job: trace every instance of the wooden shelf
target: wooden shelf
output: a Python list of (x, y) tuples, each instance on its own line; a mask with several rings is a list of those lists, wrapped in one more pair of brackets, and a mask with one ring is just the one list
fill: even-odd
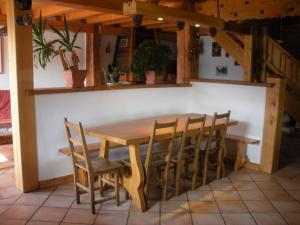
[(105, 85), (97, 87), (93, 87), (73, 88), (68, 88), (64, 87), (60, 88), (43, 88), (30, 90), (26, 90), (26, 94), (29, 95), (36, 95), (55, 94), (67, 93), (80, 92), (99, 91), (114, 90), (131, 89), (150, 88), (162, 88), (183, 87), (190, 87), (193, 85), (189, 84), (156, 84), (152, 85), (140, 84), (132, 84), (130, 85), (125, 85), (107, 86)]
[(267, 87), (271, 87), (274, 85), (270, 83), (263, 83), (253, 82), (241, 81), (225, 80), (209, 79), (192, 79), (189, 81), (194, 82), (200, 82), (213, 83), (230, 84), (241, 85), (254, 86)]

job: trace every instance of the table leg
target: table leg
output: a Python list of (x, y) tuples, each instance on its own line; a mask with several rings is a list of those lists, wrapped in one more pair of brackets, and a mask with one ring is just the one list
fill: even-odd
[(131, 166), (131, 176), (123, 176), (124, 185), (127, 190), (131, 196), (133, 200), (133, 204), (134, 204), (136, 208), (143, 212), (144, 211), (146, 210), (146, 201), (144, 193), (144, 180), (145, 182), (144, 172), (141, 160), (140, 152), (139, 147), (138, 145), (130, 145), (129, 147), (129, 151)]

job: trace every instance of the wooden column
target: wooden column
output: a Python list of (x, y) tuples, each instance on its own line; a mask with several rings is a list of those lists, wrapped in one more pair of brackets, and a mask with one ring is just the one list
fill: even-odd
[(31, 10), (21, 12), (15, 4), (15, 0), (6, 0), (7, 10), (7, 17), (8, 37), (10, 86), (11, 96), (12, 119), (13, 129), (13, 144), (16, 180), (16, 186), (21, 190), (25, 192), (31, 191), (38, 188), (38, 173), (37, 156), (36, 135), (35, 112), (35, 107), (34, 96), (25, 95), (25, 90), (29, 90), (33, 89), (33, 63), (32, 40), (32, 27), (16, 25), (16, 16), (27, 14), (31, 14)]
[(104, 83), (101, 74), (100, 52), (101, 38), (99, 28), (99, 24), (95, 24), (93, 32), (89, 33), (87, 33), (86, 52), (86, 66), (88, 71), (86, 81), (86, 85), (89, 86), (99, 86)]
[(199, 51), (198, 53), (199, 41), (197, 37), (198, 29), (199, 28), (197, 28), (193, 26), (190, 29), (190, 47), (194, 49), (194, 54), (189, 54), (190, 66), (191, 67), (190, 74), (190, 78), (193, 79), (198, 79), (199, 63)]
[(266, 102), (265, 113), (264, 130), (262, 144), (262, 148), (260, 168), (263, 172), (271, 173), (277, 169), (279, 157), (281, 140), (281, 133), (283, 113), (284, 109), (285, 89), (286, 88), (284, 79), (275, 77), (269, 77), (266, 82), (274, 84), (274, 86), (267, 88)]
[(190, 31), (190, 26), (187, 24), (185, 24), (184, 29), (180, 30), (182, 31), (177, 31), (177, 84), (183, 84), (188, 83), (191, 75), (191, 63), (189, 59), (190, 39), (191, 38)]
[(253, 59), (253, 35), (244, 35), (244, 51), (243, 60), (244, 64), (243, 66), (244, 72), (244, 76), (243, 80), (246, 81), (252, 81), (252, 77)]
[[(129, 52), (128, 56), (129, 58), (128, 63), (129, 61), (128, 65), (130, 65), (132, 62), (134, 56), (136, 40), (136, 29), (137, 28), (133, 27), (131, 29), (130, 27), (129, 42)], [(129, 81), (133, 81), (134, 79), (133, 73), (131, 72), (129, 72), (127, 79)]]

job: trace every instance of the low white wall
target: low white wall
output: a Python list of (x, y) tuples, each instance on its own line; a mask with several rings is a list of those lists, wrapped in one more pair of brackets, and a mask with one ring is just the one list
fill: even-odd
[[(200, 83), (193, 83), (193, 87), (179, 88), (134, 89), (61, 94), (39, 95), (35, 96), (36, 104), (36, 117), (39, 172), (39, 179), (44, 180), (66, 175), (71, 174), (72, 170), (70, 159), (58, 152), (59, 148), (68, 146), (66, 139), (63, 123), (64, 116), (73, 121), (82, 121), (85, 126), (91, 126), (111, 123), (119, 121), (173, 113), (185, 113), (189, 112), (213, 114), (215, 111), (222, 112), (232, 109), (232, 118), (239, 121), (239, 125), (234, 127), (230, 128), (230, 133), (242, 135), (262, 140), (266, 88), (262, 87), (245, 86), (224, 84)], [(259, 163), (260, 159), (261, 145), (249, 145), (248, 150), (248, 157), (251, 162)], [(113, 157), (118, 157), (121, 152), (113, 151)]]
[(39, 175), (39, 179), (42, 180), (72, 174), (71, 160), (57, 151), (60, 147), (68, 147), (63, 122), (64, 117), (68, 117), (72, 121), (82, 121), (84, 126), (91, 126), (105, 124), (125, 120), (174, 113), (187, 113), (189, 104), (187, 98), (190, 88), (158, 88), (154, 89), (133, 89), (125, 90), (103, 91), (77, 93), (41, 95), (35, 97), (36, 103), (36, 116), (37, 136)]
[[(190, 110), (191, 112), (206, 113), (211, 115), (215, 112), (226, 112), (231, 109), (231, 118), (238, 120), (239, 124), (230, 128), (228, 132), (231, 134), (239, 135), (262, 140), (265, 111), (266, 89), (265, 87), (238, 85), (228, 84), (206, 83), (198, 83), (194, 82), (191, 93)], [(260, 163), (261, 148), (261, 144), (254, 145), (248, 145), (247, 154), (249, 161), (255, 163)]]

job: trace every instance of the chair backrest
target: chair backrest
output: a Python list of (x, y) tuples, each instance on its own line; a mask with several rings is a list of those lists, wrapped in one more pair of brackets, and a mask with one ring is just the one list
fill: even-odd
[[(190, 151), (191, 149), (196, 150), (200, 149), (200, 147), (202, 140), (204, 129), (206, 119), (206, 115), (204, 115), (199, 117), (195, 118), (188, 117), (186, 121), (181, 139), (180, 147), (177, 155), (177, 159), (181, 159), (182, 155), (186, 152), (184, 151)], [(194, 143), (189, 142), (192, 137), (195, 137)]]
[(231, 112), (230, 110), (226, 113), (221, 113), (219, 114), (215, 112), (212, 121), (211, 128), (209, 132), (208, 143), (208, 147), (210, 147), (212, 142), (215, 142), (217, 146), (222, 147), (224, 146), (226, 133), (230, 118), (230, 114)]
[[(75, 172), (78, 168), (85, 170), (88, 174), (92, 173), (92, 168), (87, 146), (85, 136), (82, 125), (80, 122), (77, 124), (70, 122), (65, 117), (65, 121), (64, 123), (70, 148), (73, 164)], [(75, 146), (80, 146), (82, 150), (77, 150), (76, 151)]]
[(175, 139), (176, 131), (178, 122), (178, 118), (174, 121), (165, 123), (160, 123), (156, 121), (154, 121), (153, 128), (151, 134), (146, 156), (145, 165), (144, 163), (145, 171), (146, 175), (148, 175), (150, 167), (154, 152), (154, 144), (157, 142), (168, 142), (167, 150), (158, 152), (159, 153), (164, 154), (164, 159), (167, 164), (170, 163), (173, 152), (173, 148)]

